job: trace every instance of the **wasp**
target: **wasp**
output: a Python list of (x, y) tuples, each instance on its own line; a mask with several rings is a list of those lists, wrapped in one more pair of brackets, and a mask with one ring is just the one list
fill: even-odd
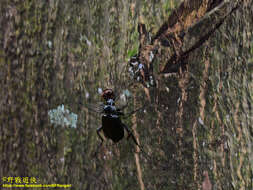
[(116, 108), (115, 103), (115, 95), (112, 89), (105, 89), (102, 93), (101, 97), (104, 101), (104, 104), (102, 112), (103, 113), (102, 118), (102, 126), (97, 129), (97, 134), (98, 136), (101, 140), (102, 141), (100, 146), (103, 144), (104, 140), (102, 136), (101, 137), (101, 132), (103, 132), (104, 136), (109, 139), (110, 139), (115, 143), (117, 143), (124, 138), (124, 132), (125, 130), (128, 134), (128, 135), (127, 139), (132, 138), (132, 139), (137, 146), (139, 146), (135, 137), (132, 132), (121, 120), (121, 116), (125, 115), (124, 114), (121, 110)]

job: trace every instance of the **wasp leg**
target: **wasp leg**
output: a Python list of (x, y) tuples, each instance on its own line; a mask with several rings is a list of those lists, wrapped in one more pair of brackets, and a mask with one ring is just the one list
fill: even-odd
[(123, 127), (125, 128), (128, 133), (128, 135), (127, 139), (129, 139), (131, 137), (135, 144), (140, 147), (140, 146), (137, 141), (135, 137), (128, 127), (124, 124), (122, 122)]

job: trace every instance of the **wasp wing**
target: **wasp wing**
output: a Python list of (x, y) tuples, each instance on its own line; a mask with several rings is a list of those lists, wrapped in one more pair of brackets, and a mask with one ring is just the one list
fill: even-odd
[(100, 102), (96, 104), (87, 103), (84, 105), (87, 109), (88, 108), (89, 111), (95, 112), (100, 114), (103, 113), (104, 107), (104, 103)]
[(125, 90), (121, 90), (120, 92), (115, 93), (116, 95), (116, 101), (115, 99), (117, 106), (117, 108), (123, 111), (126, 107), (128, 107), (129, 102), (132, 97), (131, 92), (127, 89), (123, 89)]

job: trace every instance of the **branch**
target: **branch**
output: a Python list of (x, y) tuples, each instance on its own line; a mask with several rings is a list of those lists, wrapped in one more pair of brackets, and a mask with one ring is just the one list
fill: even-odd
[(201, 46), (223, 23), (228, 16), (235, 10), (239, 7), (239, 3), (235, 1), (225, 1), (221, 3), (218, 6), (208, 13), (199, 21), (191, 26), (185, 31), (181, 31), (179, 35), (179, 36), (183, 37), (181, 39), (180, 38), (182, 46), (177, 48), (181, 48), (180, 49), (179, 53), (174, 53), (170, 58), (164, 67), (161, 71), (161, 73), (167, 73), (171, 72), (171, 68), (174, 68), (179, 63), (178, 69), (181, 65), (180, 64), (188, 64), (183, 61), (187, 58), (190, 53)]
[(187, 64), (187, 59), (191, 52), (200, 47), (223, 23), (228, 16), (229, 16), (242, 4), (243, 0), (185, 0), (171, 15), (165, 23), (160, 28), (156, 34), (152, 39), (149, 37), (144, 24), (139, 24), (138, 28), (140, 45), (139, 48), (139, 54), (129, 61), (131, 66), (131, 60), (138, 61), (139, 70), (143, 68), (139, 73), (140, 76), (145, 84), (149, 82), (150, 78), (154, 79), (153, 74), (153, 66), (155, 58), (159, 59), (159, 73), (165, 73), (178, 72), (181, 67)]

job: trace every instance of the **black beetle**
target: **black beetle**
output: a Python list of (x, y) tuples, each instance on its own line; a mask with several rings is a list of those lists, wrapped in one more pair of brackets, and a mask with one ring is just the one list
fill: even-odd
[(120, 109), (116, 109), (114, 101), (115, 101), (115, 96), (112, 90), (111, 89), (107, 89), (103, 91), (102, 96), (105, 102), (103, 109), (102, 121), (102, 125), (101, 127), (97, 129), (97, 134), (101, 140), (102, 141), (101, 146), (104, 140), (100, 133), (102, 130), (103, 132), (105, 137), (112, 140), (115, 144), (116, 143), (123, 139), (124, 135), (124, 128), (128, 133), (128, 135), (127, 140), (131, 137), (136, 145), (139, 146), (136, 139), (133, 134), (129, 129), (124, 123), (122, 123), (120, 116), (124, 115), (122, 111)]

